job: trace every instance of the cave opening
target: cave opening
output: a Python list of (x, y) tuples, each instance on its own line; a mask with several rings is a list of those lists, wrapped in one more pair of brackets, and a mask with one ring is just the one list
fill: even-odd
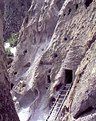
[(25, 19), (25, 22), (27, 25), (28, 21), (28, 15)]
[(26, 53), (27, 53), (27, 49), (23, 51), (24, 56)]
[(51, 102), (55, 102), (55, 98), (53, 96), (51, 99)]
[(65, 14), (64, 12), (63, 16), (67, 15)]
[(78, 4), (76, 4), (76, 11), (78, 8)]
[(72, 70), (65, 69), (65, 80), (67, 84), (73, 83), (72, 82), (73, 78), (73, 74)]
[(41, 59), (40, 64), (41, 65), (45, 64), (44, 63)]
[(71, 12), (71, 7), (68, 12), (68, 16)]
[(92, 0), (85, 0), (85, 4), (86, 8), (90, 6), (89, 5), (94, 1)]
[(67, 41), (67, 37), (65, 37), (64, 40)]
[(58, 56), (57, 52), (56, 54), (55, 52), (53, 56), (55, 57), (53, 58), (55, 58), (59, 57)]
[(14, 72), (14, 75), (18, 74), (16, 73), (18, 72)]
[(21, 1), (20, 5), (21, 3), (21, 7), (24, 6), (24, 2)]
[(50, 75), (47, 75), (47, 82), (50, 83), (51, 83)]
[(13, 85), (15, 84), (11, 83), (11, 89), (15, 86)]
[(51, 73), (51, 69), (49, 69), (48, 73)]
[(55, 97), (52, 96), (50, 99), (49, 104), (50, 109), (52, 106), (52, 104), (53, 106), (55, 101), (56, 101)]
[(13, 58), (9, 57), (8, 58), (7, 64), (9, 65), (13, 62)]

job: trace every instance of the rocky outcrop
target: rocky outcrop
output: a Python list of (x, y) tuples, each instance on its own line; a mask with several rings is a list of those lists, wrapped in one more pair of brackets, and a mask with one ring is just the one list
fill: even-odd
[[(29, 103), (29, 107), (31, 106), (33, 109), (32, 104), (33, 104), (37, 102), (35, 109), (36, 110), (36, 106), (39, 106), (41, 105), (41, 108), (45, 108), (47, 104), (46, 103), (48, 94), (46, 95), (47, 88), (46, 78), (51, 78), (46, 76), (44, 77), (41, 76), (42, 80), (41, 82), (36, 85), (34, 85), (34, 82), (36, 82), (33, 79), (35, 76), (35, 71), (39, 64), (42, 65), (42, 61), (40, 61), (40, 60), (42, 56), (45, 52), (51, 40), (52, 35), (54, 31), (58, 18), (59, 17), (58, 14), (59, 11), (63, 1), (62, 0), (60, 5), (59, 2), (57, 5), (57, 1), (43, 1), (45, 0), (40, 1), (38, 0), (37, 2), (34, 0), (32, 3), (31, 7), (28, 12), (28, 14), (25, 19), (22, 26), (21, 31), (20, 29), (19, 42), (17, 48), (17, 54), (14, 60), (11, 70), (11, 76), (13, 77), (15, 85), (17, 83), (18, 83), (15, 89), (12, 89), (17, 93), (21, 95), (20, 98), (20, 102), (22, 102), (21, 100), (25, 97), (26, 99), (26, 96), (22, 96), (27, 94), (29, 98), (27, 91), (30, 90), (35, 100), (31, 99), (32, 102)], [(30, 120), (36, 120), (37, 116), (38, 115), (39, 115), (43, 116), (40, 114), (35, 114), (33, 119)], [(45, 62), (45, 66), (46, 64), (50, 67), (51, 63)], [(38, 110), (37, 112), (41, 111), (43, 114), (43, 109), (37, 108), (41, 110)], [(20, 86), (21, 84), (19, 83), (24, 83), (25, 87)], [(44, 97), (46, 97), (46, 102), (44, 99)], [(41, 66), (42, 74), (43, 72), (42, 68)], [(37, 93), (35, 96), (35, 92), (37, 92)], [(33, 83), (33, 84), (30, 84), (30, 82)], [(58, 5), (59, 3), (59, 7), (58, 6)], [(43, 105), (42, 103), (43, 100)], [(31, 91), (30, 89), (31, 87)], [(19, 92), (18, 90), (19, 88)], [(39, 105), (38, 104), (39, 101)], [(42, 85), (43, 84), (45, 85)], [(41, 100), (41, 103), (40, 102)], [(45, 106), (44, 104), (45, 103)]]
[(15, 33), (19, 32), (21, 26), (24, 18), (26, 16), (27, 12), (31, 5), (31, 0), (26, 0), (28, 1), (24, 0), (4, 0), (4, 38), (5, 40), (11, 37), (12, 34)]
[[(94, 42), (90, 48), (87, 52), (78, 69), (76, 73), (76, 76), (80, 75), (80, 78), (78, 84), (76, 85), (75, 94), (73, 97), (73, 101), (71, 107), (71, 111), (74, 118), (80, 118), (77, 120), (82, 120), (84, 119), (90, 121), (88, 120), (95, 121), (96, 119), (96, 105), (95, 100), (96, 102), (95, 95), (96, 91), (95, 88), (96, 84), (95, 83), (96, 78), (95, 75), (96, 71), (94, 70), (96, 70), (94, 66), (96, 62), (95, 55), (96, 57), (95, 53), (96, 47), (96, 42)], [(96, 36), (94, 39), (94, 41), (96, 40)], [(79, 99), (77, 98), (80, 97)]]
[[(27, 15), (24, 20), (19, 36), (19, 42), (17, 48), (17, 53), (11, 68), (10, 70), (10, 74), (12, 81), (14, 78), (14, 85), (13, 91), (18, 99), (21, 108), (23, 107), (29, 108), (28, 113), (28, 119), (30, 116), (30, 121), (45, 120), (47, 115), (49, 111), (50, 100), (56, 97), (60, 88), (57, 90), (56, 88), (62, 85), (64, 86), (66, 83), (70, 83), (74, 81), (72, 88), (69, 95), (64, 104), (62, 111), (64, 115), (62, 121), (70, 121), (74, 120), (78, 121), (82, 120), (89, 121), (89, 119), (94, 121), (96, 120), (95, 115), (95, 69), (94, 64), (95, 66), (95, 52), (96, 46), (95, 48), (96, 42), (95, 44), (96, 36), (96, 27), (95, 22), (96, 24), (95, 18), (96, 18), (95, 14), (96, 0), (77, 0), (79, 1), (71, 0), (66, 0), (63, 5), (63, 1), (53, 0), (52, 1), (48, 0), (44, 1), (45, 0), (37, 1), (33, 0), (30, 8)], [(29, 91), (34, 98), (30, 99), (30, 93), (27, 92)], [(23, 111), (19, 108), (18, 112), (19, 114)], [(34, 111), (34, 115), (30, 115)], [(31, 100), (28, 103), (28, 99)], [(28, 106), (26, 103), (27, 100)], [(72, 73), (69, 75), (67, 74)]]
[[(3, 45), (4, 47), (3, 38), (3, 29), (2, 22), (3, 24), (2, 20), (3, 16), (2, 18), (2, 8), (0, 8), (0, 121), (19, 121), (19, 119), (15, 110), (14, 104), (10, 93), (10, 86), (9, 77), (7, 72), (6, 63), (6, 57), (4, 53), (5, 52), (4, 49)], [(0, 1), (1, 4), (3, 2), (1, 1)]]
[[(85, 38), (83, 42), (82, 43), (86, 41), (85, 47), (83, 48), (87, 48), (84, 50), (86, 50), (80, 65), (77, 70), (76, 73), (76, 77), (74, 81), (72, 89), (70, 92), (69, 96), (66, 101), (64, 106), (70, 109), (68, 110), (70, 111), (64, 111), (66, 115), (65, 116), (64, 121), (74, 121), (72, 120), (80, 121), (84, 120), (85, 121), (94, 121), (96, 120), (96, 116), (95, 99), (96, 101), (95, 96), (96, 91), (95, 88), (95, 66), (94, 68), (95, 62), (95, 52), (96, 46), (95, 48), (96, 42), (95, 43), (96, 38), (96, 34), (95, 29), (96, 31), (95, 20), (95, 12), (94, 7), (95, 9), (95, 3), (96, 1), (90, 1), (88, 2), (84, 1), (83, 4), (85, 8), (86, 9), (82, 8), (83, 11), (82, 12), (80, 11), (80, 15), (84, 14), (84, 10), (85, 12), (85, 16), (83, 16), (81, 20), (79, 22), (79, 28), (80, 26), (80, 22), (84, 20), (85, 21), (81, 24), (84, 25), (84, 28), (80, 29), (78, 34), (79, 40), (81, 43), (80, 37), (82, 37), (82, 41), (84, 37)], [(88, 28), (84, 31), (82, 31), (86, 28)], [(82, 32), (84, 34), (79, 34)], [(87, 18), (89, 17), (90, 19)], [(80, 10), (80, 8), (78, 9)], [(86, 23), (87, 21), (87, 25)], [(79, 18), (78, 19), (79, 21)], [(74, 29), (73, 30), (74, 32)]]
[[(70, 108), (70, 112), (67, 112), (67, 114), (69, 117), (69, 121), (73, 121), (72, 119), (72, 115), (75, 118), (74, 121), (76, 120), (77, 121), (83, 121), (81, 120), (90, 121), (95, 121), (96, 119), (95, 114), (96, 116), (95, 105), (96, 105), (95, 102), (96, 98), (95, 100), (95, 92), (96, 94), (95, 87), (95, 66), (94, 68), (95, 60), (95, 55), (96, 45), (96, 41), (91, 45), (91, 46), (89, 50), (87, 51), (85, 56), (83, 60), (82, 59), (81, 63), (76, 72), (76, 78), (73, 85), (72, 89), (65, 103), (66, 106)], [(96, 39), (95, 37), (94, 40), (96, 40)], [(63, 120), (65, 121), (65, 119)], [(66, 113), (66, 110), (65, 111)]]

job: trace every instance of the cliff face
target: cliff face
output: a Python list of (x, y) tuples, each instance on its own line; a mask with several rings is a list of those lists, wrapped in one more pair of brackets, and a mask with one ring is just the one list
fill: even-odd
[[(47, 116), (50, 109), (50, 102), (53, 97), (55, 99), (60, 89), (57, 90), (58, 85), (62, 85), (65, 86), (67, 82), (69, 83), (73, 83), (71, 90), (67, 98), (64, 103), (64, 106), (61, 111), (63, 115), (61, 118), (61, 114), (58, 120), (67, 121), (95, 121), (96, 119), (96, 109), (95, 111), (96, 106), (95, 101), (96, 103), (95, 95), (96, 91), (95, 86), (95, 79), (96, 79), (95, 75), (96, 71), (95, 67), (96, 59), (95, 60), (96, 54), (95, 55), (96, 45), (96, 41), (95, 43), (96, 37), (96, 0), (65, 0), (67, 1), (61, 0), (62, 1), (56, 0), (51, 0), (53, 1), (48, 0), (44, 1), (45, 0), (33, 0), (30, 8), (23, 22), (23, 24), (19, 33), (19, 41), (17, 47), (17, 53), (12, 64), (10, 71), (10, 76), (14, 83), (13, 94), (16, 96), (19, 103), (19, 109), (17, 109), (19, 116), (23, 113), (27, 113), (27, 117), (26, 121), (29, 119), (30, 121), (45, 120)], [(25, 120), (21, 116), (21, 121)], [(68, 81), (67, 78), (71, 78)], [(71, 71), (71, 77), (70, 73)]]
[[(28, 15), (25, 17), (21, 30), (20, 29), (19, 42), (17, 48), (17, 54), (14, 60), (11, 70), (12, 74), (11, 75), (14, 79), (14, 83), (18, 83), (15, 89), (13, 89), (16, 93), (18, 92), (20, 96), (19, 97), (20, 101), (20, 106), (23, 107), (29, 107), (33, 108), (32, 110), (31, 108), (32, 112), (34, 108), (36, 109), (36, 107), (41, 105), (40, 110), (37, 111), (38, 113), (34, 115), (31, 120), (36, 120), (37, 116), (43, 120), (41, 117), (39, 117), (42, 113), (44, 117), (43, 110), (43, 108), (45, 108), (47, 104), (46, 104), (48, 94), (46, 96), (47, 86), (46, 80), (43, 80), (48, 77), (41, 78), (43, 79), (36, 85), (34, 85), (35, 80), (32, 79), (35, 77), (35, 72), (40, 62), (42, 56), (45, 52), (51, 40), (52, 35), (54, 31), (58, 18), (58, 13), (60, 9), (60, 8), (57, 7), (56, 3), (57, 1), (49, 1), (44, 2), (44, 0), (40, 1), (38, 0), (37, 2), (34, 0), (32, 3), (31, 7), (28, 12)], [(24, 88), (20, 87), (21, 83), (19, 82), (24, 83), (25, 87)], [(24, 98), (27, 101), (23, 102)], [(43, 73), (42, 67), (41, 69), (42, 70), (41, 72)], [(45, 100), (42, 98), (46, 97)], [(44, 104), (46, 105), (42, 104), (42, 100)], [(48, 65), (50, 66), (50, 62)], [(39, 113), (41, 110), (41, 114)], [(37, 103), (37, 104), (34, 103), (38, 102)], [(32, 83), (34, 84), (29, 84)], [(31, 93), (31, 98), (30, 96)], [(41, 104), (40, 102), (41, 100)]]
[(4, 38), (5, 40), (11, 37), (12, 34), (15, 33), (19, 32), (21, 26), (24, 18), (27, 13), (27, 12), (31, 5), (31, 0), (26, 0), (28, 1), (24, 0), (4, 0)]
[[(95, 84), (96, 86), (95, 81), (96, 83), (95, 79), (96, 79), (95, 75), (96, 71), (95, 66), (94, 66), (96, 62), (96, 58), (94, 57), (96, 57), (95, 53), (96, 47), (96, 41), (95, 43), (96, 38), (92, 37), (94, 38), (94, 42), (92, 44), (90, 48), (86, 53), (85, 56), (81, 62), (81, 63), (76, 72), (76, 77), (73, 85), (73, 89), (72, 89), (68, 98), (70, 98), (66, 100), (65, 105), (70, 108), (70, 112), (67, 112), (67, 117), (69, 121), (72, 121), (72, 117), (74, 117), (76, 121), (83, 121), (81, 120), (90, 121), (95, 121), (96, 119), (96, 109), (95, 111), (96, 105), (96, 101), (95, 96), (96, 92), (95, 87), (96, 89)], [(66, 113), (66, 110), (65, 111)]]
[[(3, 14), (2, 16), (3, 12), (3, 8), (1, 6), (0, 8), (0, 121), (19, 121), (19, 119), (16, 113), (14, 105), (10, 92), (10, 88), (9, 77), (7, 72), (6, 63), (6, 59), (4, 51), (4, 45), (3, 40), (4, 42), (3, 35)], [(0, 5), (3, 5), (3, 1), (0, 1)]]

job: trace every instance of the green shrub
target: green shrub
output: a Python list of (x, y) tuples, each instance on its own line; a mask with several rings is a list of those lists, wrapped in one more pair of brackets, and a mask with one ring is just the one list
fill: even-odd
[(6, 41), (9, 42), (11, 47), (15, 47), (17, 44), (18, 37), (18, 33), (14, 33), (16, 34), (12, 34), (11, 37)]
[(9, 48), (6, 48), (5, 51), (6, 55), (9, 56), (13, 56), (13, 55), (10, 50), (10, 46)]

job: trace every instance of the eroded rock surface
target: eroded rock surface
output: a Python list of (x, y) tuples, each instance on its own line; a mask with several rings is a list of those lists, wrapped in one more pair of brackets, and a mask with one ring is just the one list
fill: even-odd
[[(17, 100), (19, 100), (21, 109), (17, 111), (18, 113), (22, 112), (22, 108), (27, 107), (28, 109), (28, 117), (30, 121), (45, 120), (48, 114), (49, 110), (50, 100), (53, 96), (55, 99), (62, 84), (64, 86), (67, 82), (69, 77), (71, 78), (68, 83), (74, 82), (71, 90), (67, 99), (64, 104), (64, 108), (62, 109), (63, 115), (60, 120), (65, 121), (83, 121), (81, 120), (88, 121), (96, 121), (95, 107), (96, 108), (95, 100), (96, 102), (95, 95), (95, 85), (96, 87), (95, 80), (95, 73), (96, 53), (95, 55), (96, 47), (96, 15), (96, 0), (67, 0), (65, 1), (61, 0), (60, 2), (57, 0), (45, 0), (38, 1), (33, 0), (30, 8), (23, 22), (19, 35), (19, 42), (17, 48), (17, 53), (11, 68), (10, 73), (11, 78), (14, 82), (15, 85), (13, 91), (17, 97)], [(28, 98), (28, 91), (32, 91), (31, 94), (35, 98), (30, 99), (30, 92)], [(72, 71), (72, 76), (68, 76), (68, 72)], [(33, 100), (28, 102), (28, 106), (26, 103), (28, 99)], [(21, 82), (25, 84), (22, 86)], [(25, 99), (25, 105), (23, 104)]]
[[(42, 62), (40, 60), (43, 54), (46, 50), (51, 40), (52, 35), (54, 31), (58, 18), (59, 17), (58, 14), (61, 6), (59, 4), (59, 9), (58, 7), (57, 1), (49, 1), (51, 0), (43, 1), (45, 0), (37, 1), (33, 0), (32, 3), (32, 4), (28, 12), (28, 14), (25, 18), (19, 35), (19, 43), (17, 47), (17, 54), (14, 60), (11, 70), (11, 76), (13, 76), (14, 82), (14, 83), (20, 87), (20, 88), (17, 88), (16, 87), (15, 93), (19, 93), (17, 95), (19, 94), (19, 99), (21, 103), (22, 101), (20, 100), (22, 100), (24, 96), (22, 96), (27, 94), (28, 97), (27, 91), (31, 89), (32, 91), (33, 99), (36, 98), (33, 102), (31, 99), (29, 106), (33, 109), (29, 109), (33, 111), (34, 109), (36, 110), (36, 107), (41, 110), (36, 111), (37, 112), (38, 112), (37, 114), (34, 114), (34, 119), (33, 116), (31, 120), (37, 120), (37, 115), (39, 119), (40, 118), (44, 116), (42, 116), (40, 117), (41, 114), (45, 115), (43, 113), (43, 107), (44, 108), (46, 108), (48, 100), (48, 95), (50, 95), (46, 92), (48, 87), (47, 88), (46, 77), (47, 79), (46, 75), (45, 77), (40, 76), (42, 78), (40, 82), (35, 85), (34, 81), (35, 82), (33, 78), (35, 78), (35, 71), (36, 71), (39, 64), (39, 62), (40, 62), (42, 66)], [(20, 86), (19, 82), (22, 81), (25, 83), (25, 88), (21, 86)], [(38, 92), (36, 96), (34, 95), (35, 91), (34, 93), (35, 89)], [(41, 73), (42, 71), (43, 73), (43, 69), (41, 65)], [(28, 99), (30, 100), (30, 93)], [(49, 65), (50, 67), (50, 63), (46, 63)], [(44, 97), (46, 97), (45, 101), (44, 98)], [(42, 112), (40, 115), (39, 113), (40, 112)], [(18, 92), (18, 89), (19, 89), (19, 91), (21, 92)], [(22, 107), (22, 103), (20, 106)], [(36, 106), (32, 106), (35, 105), (37, 105)], [(62, 0), (61, 3), (63, 2)], [(26, 103), (25, 106), (26, 108)], [(42, 103), (43, 101), (43, 105)], [(30, 84), (31, 83), (33, 84)], [(21, 91), (20, 89), (21, 88)], [(43, 96), (44, 95), (46, 96)], [(34, 104), (35, 103), (37, 104)]]
[(4, 39), (6, 40), (11, 37), (12, 34), (15, 33), (19, 32), (20, 29), (24, 18), (26, 16), (27, 12), (31, 5), (31, 0), (4, 0)]
[[(3, 40), (4, 40), (3, 37), (3, 19), (2, 21), (3, 17), (2, 12), (2, 6), (0, 9), (0, 121), (19, 121), (19, 119), (16, 112), (15, 107), (13, 102), (12, 97), (10, 93), (10, 85), (9, 78), (6, 65), (6, 58), (4, 49), (4, 45)], [(3, 4), (2, 2), (4, 1), (0, 1), (1, 6)]]

